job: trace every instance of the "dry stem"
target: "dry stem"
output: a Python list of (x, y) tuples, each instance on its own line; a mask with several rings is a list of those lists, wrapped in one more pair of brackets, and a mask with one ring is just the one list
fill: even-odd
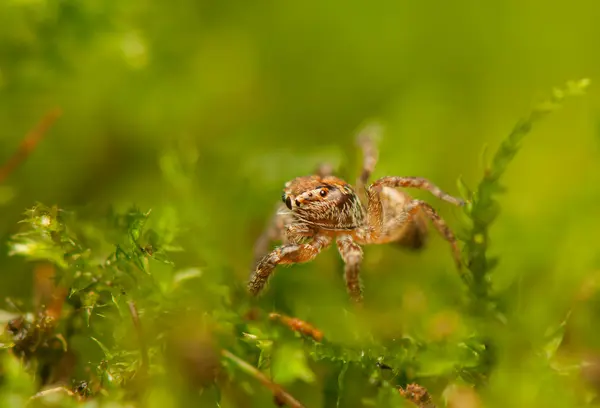
[(50, 127), (61, 114), (62, 112), (59, 108), (55, 108), (47, 113), (40, 121), (35, 128), (30, 131), (21, 142), (17, 150), (0, 168), (0, 183), (4, 182), (8, 177), (32, 152), (43, 138)]
[(288, 393), (279, 385), (273, 382), (257, 369), (248, 363), (226, 350), (221, 351), (222, 356), (236, 364), (240, 369), (258, 380), (266, 387), (272, 391), (276, 399), (284, 403), (293, 408), (304, 408), (304, 406), (292, 396)]
[(127, 301), (128, 305), (134, 326), (136, 330), (141, 351), (142, 367), (143, 371), (147, 369), (149, 365), (149, 360), (147, 346), (145, 340), (144, 335), (139, 316), (137, 309), (133, 301)]

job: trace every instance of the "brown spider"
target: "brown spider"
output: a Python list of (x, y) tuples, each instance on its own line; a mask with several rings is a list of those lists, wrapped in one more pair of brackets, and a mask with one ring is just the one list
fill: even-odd
[[(299, 177), (286, 183), (282, 197), (285, 207), (281, 205), (269, 228), (257, 242), (255, 249), (256, 265), (248, 283), (248, 290), (253, 295), (258, 295), (277, 265), (310, 262), (335, 239), (340, 254), (345, 264), (345, 279), (350, 297), (357, 302), (362, 301), (362, 291), (359, 274), (363, 253), (360, 245), (393, 243), (412, 248), (421, 248), (427, 235), (426, 217), (430, 220), (441, 235), (450, 243), (456, 264), (460, 270), (460, 252), (454, 235), (444, 221), (430, 205), (423, 201), (412, 198), (406, 193), (395, 189), (399, 187), (409, 187), (427, 190), (438, 198), (459, 206), (464, 205), (464, 201), (449, 195), (426, 179), (418, 177), (382, 177), (366, 187), (369, 178), (374, 169), (377, 159), (377, 151), (373, 144), (372, 134), (378, 129), (371, 125), (359, 135), (359, 143), (363, 151), (363, 170), (357, 182), (357, 191), (345, 181), (330, 174), (331, 170), (322, 165), (317, 175)], [(270, 240), (280, 240), (284, 243), (266, 255)], [(361, 201), (359, 194), (367, 201), (366, 207)]]

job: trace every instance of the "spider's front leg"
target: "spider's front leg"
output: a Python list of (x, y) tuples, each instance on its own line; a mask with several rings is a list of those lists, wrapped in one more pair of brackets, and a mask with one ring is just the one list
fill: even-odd
[(345, 264), (345, 279), (348, 292), (352, 300), (358, 303), (362, 302), (362, 287), (359, 274), (360, 270), (360, 265), (363, 258), (363, 252), (361, 247), (348, 235), (341, 235), (336, 240), (339, 252)]
[(284, 240), (285, 236), (286, 227), (292, 220), (291, 215), (282, 212), (288, 208), (278, 203), (266, 227), (255, 243), (253, 253), (254, 251), (254, 258), (253, 267), (267, 253), (272, 242)]
[(288, 264), (308, 262), (312, 260), (325, 248), (331, 244), (331, 238), (323, 235), (317, 235), (309, 243), (301, 244), (287, 244), (276, 248), (259, 261), (249, 280), (247, 288), (252, 295), (258, 295), (265, 285), (268, 279), (278, 264)]
[(289, 224), (294, 221), (289, 214), (284, 213), (282, 214), (276, 214), (272, 219), (268, 227), (259, 238), (256, 242), (254, 249), (254, 261), (253, 266), (268, 253), (268, 249), (271, 242), (276, 241), (280, 241), (284, 244), (292, 243), (293, 244), (299, 244), (304, 238), (314, 236), (315, 230), (310, 226), (303, 224)]

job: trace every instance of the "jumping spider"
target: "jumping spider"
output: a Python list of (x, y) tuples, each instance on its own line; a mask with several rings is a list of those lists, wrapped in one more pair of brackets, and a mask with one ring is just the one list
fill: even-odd
[[(402, 186), (427, 190), (438, 198), (462, 207), (465, 201), (449, 195), (426, 179), (418, 177), (383, 177), (366, 186), (376, 163), (378, 154), (371, 136), (377, 128), (369, 127), (359, 135), (359, 143), (363, 151), (363, 170), (357, 182), (356, 190), (345, 181), (332, 175), (329, 168), (322, 166), (315, 175), (296, 178), (286, 183), (282, 198), (283, 203), (267, 230), (257, 242), (255, 249), (256, 265), (248, 283), (248, 291), (253, 295), (259, 294), (277, 265), (310, 262), (335, 239), (340, 254), (345, 264), (345, 278), (347, 289), (352, 300), (358, 302), (362, 301), (362, 291), (359, 275), (360, 264), (364, 255), (360, 245), (395, 243), (405, 247), (420, 248), (424, 243), (427, 233), (426, 219), (430, 220), (438, 231), (450, 244), (457, 267), (461, 266), (459, 249), (454, 235), (444, 221), (428, 203), (413, 198), (406, 193), (395, 189)], [(266, 255), (270, 240), (280, 240), (284, 243)], [(365, 206), (359, 196), (366, 202)]]

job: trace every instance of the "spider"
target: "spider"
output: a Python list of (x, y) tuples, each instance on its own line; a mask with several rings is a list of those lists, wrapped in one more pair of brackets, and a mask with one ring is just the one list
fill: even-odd
[[(417, 249), (423, 247), (427, 234), (426, 219), (430, 220), (439, 233), (449, 242), (457, 268), (461, 268), (460, 253), (455, 236), (445, 222), (428, 203), (413, 198), (397, 188), (414, 188), (426, 190), (443, 200), (461, 207), (465, 204), (463, 200), (449, 195), (425, 178), (415, 177), (383, 177), (367, 185), (377, 161), (378, 153), (374, 145), (374, 137), (379, 128), (372, 124), (360, 133), (358, 140), (363, 153), (363, 168), (355, 188), (340, 178), (333, 175), (329, 166), (321, 166), (316, 175), (298, 177), (286, 183), (282, 196), (282, 201), (268, 228), (259, 239), (255, 247), (255, 266), (248, 283), (248, 291), (255, 296), (261, 292), (277, 265), (310, 262), (334, 241), (345, 264), (344, 276), (350, 299), (360, 304), (363, 298), (359, 272), (363, 254), (361, 245), (395, 243), (405, 247)], [(268, 253), (268, 245), (271, 240), (280, 240), (284, 243)]]

